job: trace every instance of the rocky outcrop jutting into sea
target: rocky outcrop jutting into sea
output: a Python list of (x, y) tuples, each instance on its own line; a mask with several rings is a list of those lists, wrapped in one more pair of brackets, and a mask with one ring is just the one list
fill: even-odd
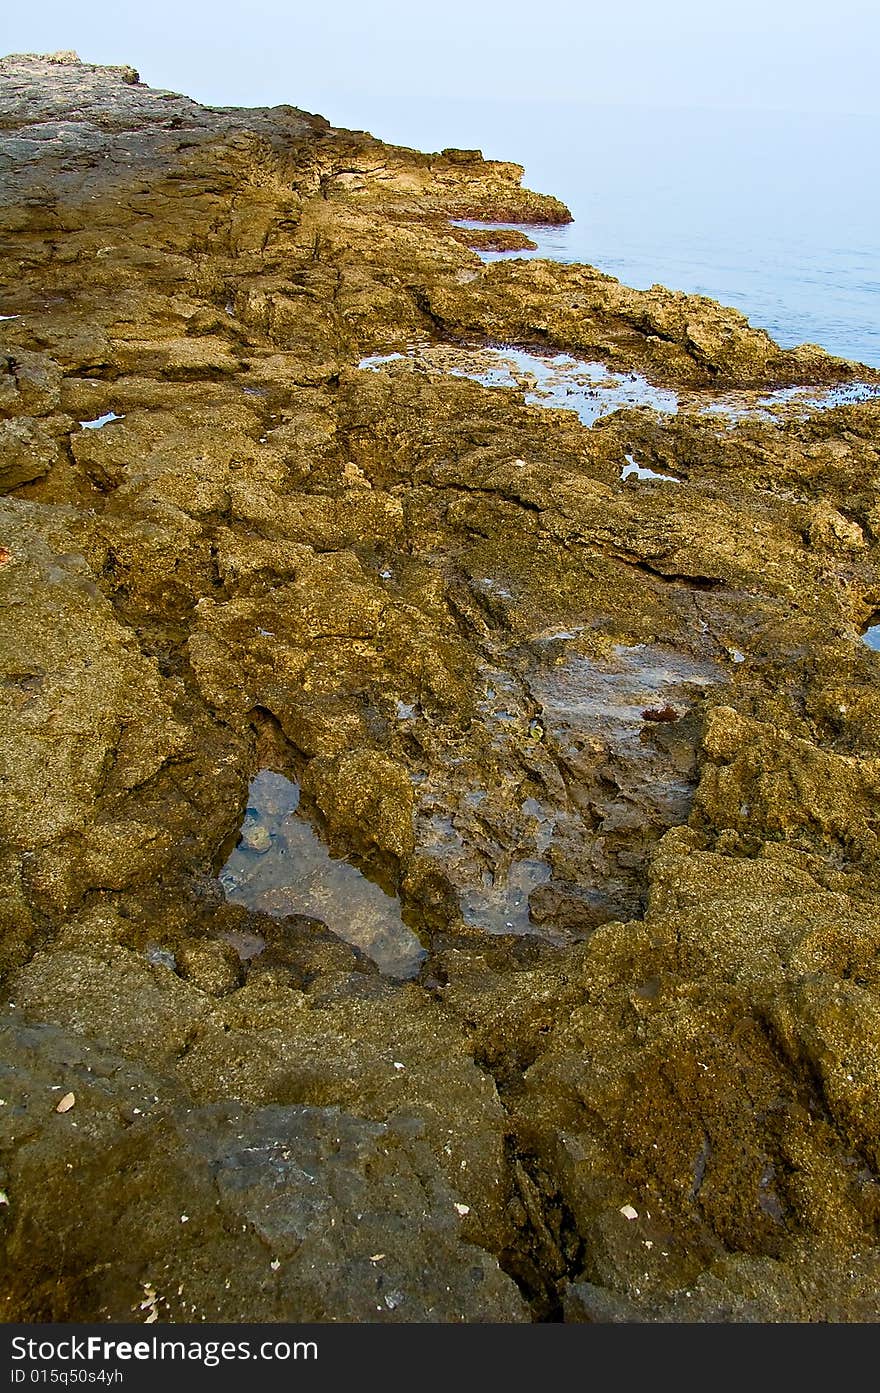
[(880, 401), (840, 392), (812, 411), (809, 397), (773, 389), (873, 383), (877, 375), (808, 347), (785, 352), (733, 310), (657, 287), (635, 292), (590, 267), (520, 259), (484, 264), (472, 247), (527, 242), (450, 225), (450, 219), (526, 225), (567, 220), (563, 204), (521, 188), (522, 169), (463, 150), (419, 155), (290, 107), (219, 110), (140, 84), (137, 73), (57, 55), (0, 60), (0, 664), (3, 682), (0, 943), (0, 1204), (6, 1321), (179, 1321), (876, 1320), (880, 1283), (880, 659), (859, 638), (880, 607)]

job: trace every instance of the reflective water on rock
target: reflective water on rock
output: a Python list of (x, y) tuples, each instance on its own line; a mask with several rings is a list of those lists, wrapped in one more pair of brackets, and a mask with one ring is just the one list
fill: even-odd
[(724, 679), (717, 664), (658, 644), (616, 645), (602, 654), (564, 653), (555, 661), (547, 654), (547, 643), (582, 642), (574, 630), (536, 636), (532, 660), (517, 669), (504, 654), (483, 669), (482, 693), (477, 703), (485, 742), (480, 762), (459, 761), (452, 750), (446, 775), (419, 780), (418, 844), (421, 850), (442, 864), (446, 879), (455, 890), (461, 920), (481, 933), (538, 935), (556, 942), (584, 936), (605, 920), (641, 913), (645, 863), (662, 832), (688, 818), (696, 782), (697, 724), (688, 717), (707, 687)]
[(153, 966), (160, 966), (172, 972), (177, 972), (177, 962), (174, 954), (169, 950), (155, 944), (148, 944), (145, 951), (146, 958)]
[(793, 386), (779, 389), (769, 393), (728, 393), (700, 406), (698, 411), (703, 415), (721, 415), (733, 420), (752, 418), (771, 420), (781, 418), (799, 418), (807, 415), (812, 411), (833, 409), (840, 406), (852, 405), (880, 397), (880, 385), (862, 382), (851, 382), (824, 389), (813, 386)]
[[(539, 930), (531, 915), (530, 900), (534, 890), (550, 882), (552, 871), (545, 857), (553, 832), (552, 813), (532, 799), (518, 806), (508, 806), (507, 789), (493, 788), (491, 792), (463, 781), (451, 813), (448, 787), (426, 787), (417, 824), (419, 849), (442, 863), (450, 884), (455, 888), (461, 920), (471, 929), (488, 934), (535, 934), (560, 943), (564, 938), (550, 926)], [(504, 841), (493, 836), (500, 814), (509, 835)]]
[(375, 370), (389, 363), (397, 361), (402, 361), (414, 355), (415, 349), (410, 349), (407, 354), (399, 352), (394, 352), (384, 355), (374, 355), (365, 357), (358, 362), (358, 367), (363, 370)]
[(548, 743), (558, 767), (564, 771), (567, 800), (554, 817), (553, 850), (555, 897), (545, 892), (533, 898), (532, 913), (554, 914), (558, 923), (577, 917), (589, 923), (589, 913), (624, 919), (641, 912), (644, 866), (663, 831), (688, 820), (697, 780), (697, 728), (687, 719), (707, 688), (724, 677), (715, 664), (660, 645), (644, 644), (631, 646), (616, 645), (605, 654), (587, 657), (576, 653), (530, 678), (531, 696), (540, 703)]
[(221, 941), (228, 943), (236, 952), (242, 962), (247, 962), (259, 956), (266, 949), (266, 940), (262, 935), (246, 930), (228, 930), (218, 935)]
[(511, 933), (522, 934), (535, 931), (530, 911), (530, 896), (538, 886), (547, 884), (551, 878), (550, 866), (543, 860), (526, 857), (513, 861), (505, 876), (498, 877), (485, 872), (482, 885), (468, 887), (460, 894), (460, 907), (463, 920), (466, 924), (496, 933)]
[(79, 423), (82, 429), (98, 429), (109, 423), (119, 420), (124, 419), (123, 416), (118, 415), (111, 411), (95, 419), (82, 421)]
[[(322, 920), (338, 936), (363, 951), (376, 962), (382, 972), (400, 979), (416, 976), (426, 955), (416, 935), (403, 923), (399, 902), (371, 881), (349, 862), (333, 857), (299, 810), (300, 794), (299, 785), (270, 770), (261, 770), (252, 782), (239, 842), (219, 875), (228, 900), (276, 917), (299, 914)], [(251, 944), (247, 956), (254, 956), (260, 949)]]
[(628, 647), (616, 644), (602, 659), (574, 656), (532, 681), (531, 690), (540, 701), (549, 733), (558, 741), (565, 757), (577, 760), (579, 753), (597, 741), (635, 766), (652, 766), (643, 788), (645, 800), (676, 820), (687, 817), (691, 787), (675, 766), (674, 758), (664, 772), (656, 767), (657, 749), (643, 738), (646, 726), (677, 723), (690, 709), (705, 687), (721, 680), (722, 673), (714, 664), (659, 645), (643, 644)]
[[(841, 383), (834, 387), (801, 386), (780, 388), (776, 391), (731, 391), (711, 397), (704, 393), (680, 394), (666, 387), (657, 387), (638, 372), (614, 373), (604, 364), (566, 354), (539, 354), (515, 347), (457, 348), (450, 344), (411, 344), (406, 352), (393, 352), (360, 359), (358, 367), (374, 373), (392, 364), (400, 371), (417, 371), (468, 379), (488, 387), (513, 387), (521, 392), (526, 404), (575, 411), (585, 426), (624, 408), (646, 407), (665, 415), (685, 414), (716, 415), (732, 422), (753, 419), (778, 422), (805, 417), (812, 411), (827, 411), (880, 397), (880, 384), (865, 382)], [(661, 479), (679, 483), (672, 475), (644, 471), (628, 456), (632, 466), (620, 478)]]
[(874, 651), (880, 652), (880, 624), (869, 627), (862, 635), (861, 638), (863, 643), (869, 648)]
[(674, 391), (657, 387), (638, 373), (615, 373), (599, 362), (582, 360), (565, 353), (540, 355), (514, 347), (461, 348), (444, 345), (412, 346), (406, 354), (399, 353), (363, 359), (359, 365), (363, 369), (376, 370), (394, 362), (408, 362), (415, 368), (432, 373), (464, 377), (491, 388), (518, 388), (527, 404), (574, 411), (585, 425), (590, 426), (597, 420), (621, 408), (646, 407), (668, 414), (677, 411), (678, 399)]
[(645, 466), (640, 466), (631, 454), (626, 454), (627, 463), (622, 467), (620, 477), (624, 481), (631, 477), (643, 481), (664, 481), (678, 483), (682, 482), (674, 476), (656, 472)]
[[(638, 373), (614, 373), (603, 363), (578, 358), (567, 353), (539, 354), (511, 346), (462, 347), (424, 343), (411, 345), (406, 351), (366, 357), (357, 365), (363, 370), (377, 371), (394, 364), (396, 369), (464, 377), (490, 388), (512, 388), (521, 391), (527, 404), (574, 411), (586, 427), (619, 409), (648, 408), (666, 415), (681, 413), (718, 416), (732, 422), (748, 419), (775, 421), (800, 418), (815, 410), (825, 410), (880, 398), (880, 384), (854, 382), (823, 389), (812, 385), (791, 386), (772, 391), (729, 392), (710, 397), (705, 393), (680, 394), (671, 389), (658, 387)], [(668, 476), (645, 473), (636, 477), (672, 479)]]

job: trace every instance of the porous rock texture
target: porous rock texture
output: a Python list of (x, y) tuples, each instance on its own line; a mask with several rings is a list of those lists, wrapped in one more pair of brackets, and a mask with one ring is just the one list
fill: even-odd
[[(463, 150), (422, 156), (294, 109), (219, 110), (140, 84), (137, 73), (57, 55), (0, 61), (0, 622), (3, 632), (0, 1169), (4, 1320), (876, 1320), (880, 1282), (880, 659), (858, 640), (880, 603), (880, 406), (871, 402), (778, 420), (621, 410), (588, 429), (573, 414), (400, 359), (368, 372), (358, 362), (421, 342), (512, 343), (572, 352), (691, 394), (846, 381), (864, 373), (811, 347), (785, 352), (736, 312), (658, 287), (636, 292), (591, 268), (519, 259), (484, 266), (450, 218), (526, 224), (567, 220), (562, 204), (520, 188), (521, 169)], [(299, 778), (311, 817), (331, 847), (395, 887), (429, 954), (416, 981), (391, 980), (323, 923), (295, 916), (275, 920), (226, 903), (217, 876), (257, 769)], [(679, 482), (620, 479), (627, 455)], [(249, 936), (267, 950), (242, 962), (233, 945)]]

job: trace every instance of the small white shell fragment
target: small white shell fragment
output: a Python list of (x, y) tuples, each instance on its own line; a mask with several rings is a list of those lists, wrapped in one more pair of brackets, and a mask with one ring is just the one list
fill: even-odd
[(392, 1064), (395, 1070), (400, 1071), (404, 1069), (404, 1064), (396, 1061)]
[(622, 1216), (631, 1221), (638, 1219), (638, 1211), (630, 1204), (625, 1204), (619, 1211)]
[(454, 1207), (458, 1214), (463, 1217), (468, 1214), (469, 1214), (470, 1210), (469, 1206), (459, 1203), (455, 1203)]
[(270, 1264), (270, 1269), (273, 1271), (278, 1271), (281, 1265), (280, 1260), (274, 1259)]
[(186, 1214), (181, 1214), (180, 1219), (180, 1223), (185, 1223), (189, 1221), (189, 1216)]
[(372, 1255), (371, 1255), (369, 1260), (372, 1262), (379, 1262), (385, 1258), (385, 1253), (377, 1253)]
[(72, 1092), (67, 1092), (61, 1099), (56, 1106), (55, 1111), (58, 1113), (63, 1114), (72, 1109), (75, 1103), (75, 1094)]
[(3, 1190), (0, 1190), (0, 1206), (8, 1206), (9, 1202), (7, 1193)]

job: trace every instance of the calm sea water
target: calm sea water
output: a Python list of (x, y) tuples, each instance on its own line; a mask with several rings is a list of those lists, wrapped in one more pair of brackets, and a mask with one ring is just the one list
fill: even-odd
[(564, 199), (575, 215), (575, 223), (542, 239), (542, 254), (593, 264), (635, 287), (656, 283), (709, 296), (736, 307), (785, 346), (814, 341), (834, 353), (880, 368), (880, 119), (792, 114), (530, 104), (408, 102), (362, 98), (357, 111), (329, 113), (337, 123), (366, 125), (379, 137), (427, 150), (449, 146), (480, 147), (487, 157), (512, 159), (526, 166), (526, 184)]

